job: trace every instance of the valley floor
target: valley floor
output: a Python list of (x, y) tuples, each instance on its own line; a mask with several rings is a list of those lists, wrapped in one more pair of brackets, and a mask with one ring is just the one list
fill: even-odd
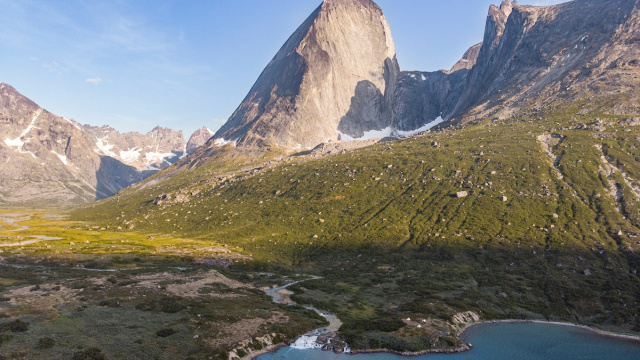
[[(492, 288), (490, 294), (478, 291), (474, 281), (461, 276), (462, 268), (452, 266), (451, 257), (468, 256), (463, 253), (411, 256), (409, 252), (381, 253), (372, 250), (365, 261), (355, 263), (332, 257), (294, 272), (261, 264), (227, 246), (203, 241), (144, 235), (136, 232), (113, 232), (106, 228), (68, 220), (67, 216), (41, 211), (3, 211), (0, 218), (0, 359), (218, 359), (249, 358), (295, 340), (299, 336), (326, 324), (322, 317), (298, 305), (273, 303), (263, 290), (293, 282), (285, 296), (297, 302), (335, 313), (346, 321), (338, 337), (347, 341), (358, 352), (380, 349), (403, 354), (458, 351), (468, 349), (458, 336), (470, 325), (489, 319), (523, 318), (544, 320), (555, 319), (584, 322), (572, 316), (564, 317), (522, 310), (505, 312), (500, 300), (502, 293)], [(628, 327), (600, 324), (603, 329), (628, 332)], [(476, 305), (460, 303), (459, 294)], [(295, 273), (320, 274), (323, 278), (299, 275)], [(359, 273), (357, 279), (347, 274)], [(422, 286), (419, 277), (428, 281)], [(535, 295), (526, 301), (537, 301)]]
[(275, 304), (261, 289), (292, 280), (275, 274), (253, 274), (242, 282), (223, 275), (227, 266), (245, 258), (220, 245), (198, 243), (187, 239), (157, 238), (132, 233), (115, 235), (104, 228), (88, 227), (45, 212), (20, 211), (0, 213), (0, 359), (227, 359), (230, 355), (247, 356), (254, 352), (294, 340), (298, 335), (324, 325), (325, 320), (316, 314), (303, 308)]

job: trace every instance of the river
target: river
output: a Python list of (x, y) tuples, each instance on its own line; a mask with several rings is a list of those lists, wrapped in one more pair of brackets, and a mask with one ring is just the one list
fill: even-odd
[[(317, 343), (318, 337), (324, 337), (329, 339), (333, 338), (343, 323), (333, 314), (319, 310), (311, 306), (304, 306), (308, 309), (316, 312), (328, 320), (329, 325), (325, 327), (317, 329), (300, 337), (292, 344), (289, 347), (297, 350), (318, 349), (322, 346)], [(265, 290), (265, 293), (270, 296), (275, 303), (284, 304), (295, 304), (289, 297), (290, 293), (287, 288), (295, 284), (309, 280), (319, 279), (321, 278), (315, 276), (308, 279), (293, 282), (280, 287), (273, 288)], [(348, 346), (346, 346), (345, 351), (349, 352)], [(258, 357), (260, 360), (262, 357)]]

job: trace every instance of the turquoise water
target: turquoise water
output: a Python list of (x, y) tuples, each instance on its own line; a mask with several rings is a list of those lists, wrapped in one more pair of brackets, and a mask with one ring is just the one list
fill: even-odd
[(280, 349), (276, 352), (259, 356), (258, 360), (399, 360), (527, 360), (640, 360), (640, 342), (631, 340), (600, 335), (587, 330), (569, 326), (551, 324), (529, 323), (494, 323), (475, 326), (469, 329), (463, 336), (464, 341), (473, 344), (473, 350), (464, 353), (452, 354), (430, 354), (414, 357), (403, 357), (395, 355), (382, 353), (376, 354), (336, 355), (331, 352), (323, 352), (319, 350), (297, 350), (286, 347)]

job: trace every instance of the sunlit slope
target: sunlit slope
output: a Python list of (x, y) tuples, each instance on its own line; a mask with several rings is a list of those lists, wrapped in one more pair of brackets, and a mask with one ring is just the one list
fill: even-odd
[[(640, 164), (636, 144), (640, 129), (630, 118), (602, 114), (578, 116), (574, 108), (552, 114), (533, 114), (498, 122), (484, 121), (459, 130), (435, 132), (422, 137), (380, 144), (346, 154), (316, 159), (301, 157), (292, 158), (274, 167), (233, 176), (219, 177), (211, 166), (183, 172), (169, 179), (143, 189), (132, 189), (75, 213), (78, 218), (93, 220), (112, 227), (133, 228), (147, 232), (206, 238), (242, 247), (249, 254), (290, 264), (323, 253), (373, 246), (416, 248), (422, 246), (452, 244), (473, 248), (492, 246), (523, 248), (581, 248), (596, 254), (604, 249), (622, 255), (638, 249), (640, 213), (637, 202), (640, 194)], [(455, 195), (464, 191), (468, 196)]]

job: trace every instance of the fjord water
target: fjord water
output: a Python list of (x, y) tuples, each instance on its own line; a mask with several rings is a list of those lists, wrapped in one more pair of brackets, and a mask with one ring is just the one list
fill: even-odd
[(640, 359), (640, 341), (600, 335), (585, 329), (564, 325), (537, 323), (492, 323), (474, 326), (467, 330), (463, 336), (463, 340), (473, 344), (473, 350), (464, 353), (450, 354), (430, 354), (407, 358), (396, 355), (384, 353), (347, 355), (338, 355), (331, 352), (323, 352), (319, 349), (305, 350), (299, 350), (288, 347), (281, 348), (276, 352), (263, 355), (257, 358), (261, 360), (329, 360), (343, 359), (366, 360), (397, 360), (406, 359), (429, 360), (571, 360), (635, 360)]

